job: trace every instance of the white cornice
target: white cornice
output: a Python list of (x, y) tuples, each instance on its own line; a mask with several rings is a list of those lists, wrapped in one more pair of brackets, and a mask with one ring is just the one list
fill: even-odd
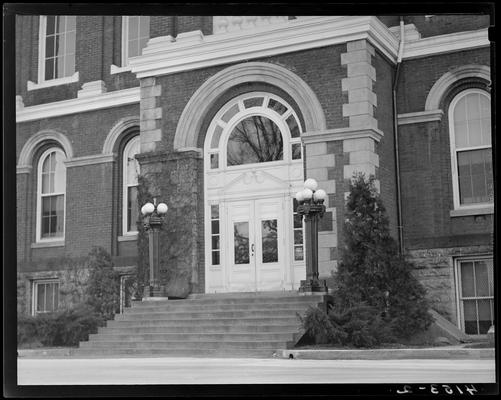
[(334, 141), (369, 137), (379, 142), (384, 135), (381, 130), (373, 128), (357, 128), (349, 127), (347, 128), (343, 128), (329, 129), (324, 131), (308, 132), (301, 134), (301, 139), (304, 144), (319, 143), (319, 142)]
[(352, 41), (366, 39), (390, 59), (395, 60), (398, 47), (398, 41), (383, 23), (373, 16), (324, 16), (291, 20), (286, 24), (279, 24), (235, 32), (206, 36), (197, 31), (175, 40), (169, 36), (151, 39), (141, 56), (129, 59), (130, 70), (140, 78), (162, 75), (251, 59), (331, 45), (340, 44)]
[(140, 87), (133, 88), (103, 93), (98, 95), (61, 101), (33, 106), (25, 107), (20, 110), (16, 113), (16, 123), (53, 117), (90, 111), (100, 109), (120, 106), (130, 104), (139, 103), (140, 99)]
[(461, 50), (465, 50), (470, 49), (489, 46), (488, 33), (488, 29), (481, 29), (481, 30), (461, 32), (425, 38), (419, 40), (407, 42), (405, 44), (403, 58), (408, 59), (433, 55)]
[(440, 121), (443, 115), (443, 111), (439, 109), (434, 110), (430, 110), (419, 112), (415, 112), (402, 114), (398, 114), (398, 125), (403, 125), (420, 123), (427, 122), (436, 121)]

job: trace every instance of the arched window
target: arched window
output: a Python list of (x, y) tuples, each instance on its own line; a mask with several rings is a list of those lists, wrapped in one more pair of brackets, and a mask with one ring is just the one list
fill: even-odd
[(454, 209), (470, 208), (485, 204), (491, 204), (493, 200), (493, 184), (491, 138), (491, 122), (490, 99), (487, 92), (477, 89), (470, 89), (462, 92), (455, 97), (451, 103), (449, 110), (449, 119), (454, 197)]
[(301, 126), (298, 118), (291, 106), (282, 99), (268, 93), (254, 92), (236, 97), (225, 105), (215, 116), (209, 128), (208, 150), (209, 154), (208, 165), (210, 170), (252, 164), (281, 161), (288, 162), (301, 159)]
[(58, 148), (50, 148), (44, 152), (40, 158), (37, 171), (38, 182), (37, 187), (37, 241), (41, 241), (60, 240), (64, 239), (65, 215), (66, 170), (64, 162), (66, 158), (64, 152)]
[(140, 143), (139, 136), (136, 136), (129, 141), (126, 145), (123, 152), (123, 204), (122, 208), (123, 212), (123, 235), (137, 234), (137, 226), (136, 224), (139, 211), (137, 200), (138, 188), (138, 177), (140, 169), (139, 164), (135, 157), (140, 151)]

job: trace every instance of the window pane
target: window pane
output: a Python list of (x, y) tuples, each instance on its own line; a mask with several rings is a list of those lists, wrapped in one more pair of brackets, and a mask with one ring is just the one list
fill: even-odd
[(47, 287), (43, 284), (37, 284), (37, 302), (36, 311), (41, 311), (39, 312), (45, 311), (45, 287)]
[(302, 215), (296, 214), (294, 216), (294, 228), (302, 228)]
[(469, 146), (478, 146), (482, 145), (482, 139), (481, 120), (479, 119), (470, 119), (468, 122), (469, 142)]
[(249, 254), (249, 226), (248, 222), (234, 222), (234, 240), (235, 264), (248, 264), (250, 259)]
[(252, 116), (243, 120), (234, 128), (229, 137), (227, 148), (227, 162), (228, 166), (275, 161), (283, 159), (283, 141), (281, 133), (278, 127), (274, 122), (267, 118), (262, 116)]
[(463, 96), (456, 104), (455, 108), (454, 109), (454, 121), (459, 122), (463, 122), (467, 120), (466, 100)]
[(75, 40), (76, 34), (75, 32), (68, 32), (66, 36), (66, 52), (65, 50), (66, 55), (75, 54), (75, 46), (76, 38)]
[(54, 192), (60, 193), (65, 191), (66, 177), (66, 168), (64, 164), (64, 158), (61, 153), (54, 153), (55, 157), (54, 158), (56, 162), (55, 168), (55, 172), (53, 176), (54, 184), (53, 183), (54, 189), (53, 187)]
[(473, 268), (473, 262), (461, 262), (461, 275), (462, 293), (462, 297), (474, 297), (475, 295), (474, 283)]
[(285, 113), (287, 111), (287, 107), (278, 101), (273, 99), (270, 99), (268, 103), (268, 108), (269, 108), (275, 111), (279, 114), (281, 115)]
[(492, 197), (491, 181), (492, 179), (492, 171), (491, 149), (482, 149), (478, 150), (466, 151), (457, 153), (458, 161), (458, 172), (459, 178), (460, 200), (461, 204), (466, 204), (488, 202)]
[(55, 30), (55, 16), (47, 16), (46, 23), (46, 31), (47, 35), (51, 35), (54, 34)]
[(148, 16), (141, 16), (140, 19), (140, 28), (139, 33), (140, 37), (144, 38), (148, 38), (149, 37), (150, 27), (150, 17)]
[(217, 220), (213, 220), (211, 223), (211, 227), (212, 229), (211, 234), (216, 235), (214, 234), (219, 234), (219, 221)]
[(295, 246), (294, 249), (294, 260), (297, 261), (302, 261), (304, 258), (303, 246)]
[(42, 238), (49, 237), (50, 237), (50, 216), (42, 216), (42, 220), (41, 235)]
[(217, 236), (212, 236), (212, 250), (216, 250), (220, 249), (219, 244), (219, 235), (215, 235)]
[(127, 210), (127, 231), (137, 231), (137, 222), (139, 210), (137, 199), (137, 186), (128, 187)]
[(234, 104), (230, 109), (225, 112), (221, 119), (226, 122), (227, 122), (235, 115), (239, 112), (239, 108), (238, 104)]
[(292, 160), (301, 159), (301, 144), (297, 143), (296, 144), (292, 144)]
[(263, 102), (263, 98), (261, 97), (253, 97), (255, 98), (251, 98), (244, 100), (244, 104), (245, 108), (257, 107), (262, 106)]
[(50, 58), (45, 61), (45, 80), (49, 80), (54, 79), (55, 74), (54, 67), (55, 58)]
[(465, 332), (467, 334), (478, 334), (477, 320), (476, 305), (476, 301), (474, 300), (463, 301)]
[(64, 228), (64, 195), (58, 195), (60, 196), (56, 196), (56, 199), (55, 204), (56, 202), (55, 215), (56, 223), (54, 232), (55, 236), (63, 236)]
[(479, 330), (480, 328), (479, 334), (486, 334), (493, 321), (493, 317), (491, 314), (491, 300), (478, 300), (478, 310), (479, 326)]
[(476, 295), (479, 297), (489, 296), (489, 283), (487, 267), (487, 263), (483, 261), (479, 261), (475, 263), (475, 275), (476, 291)]
[(128, 32), (129, 40), (133, 40), (135, 39), (137, 40), (139, 36), (139, 17), (137, 16), (132, 16), (128, 17)]
[(220, 255), (219, 251), (213, 251), (212, 254), (212, 265), (219, 265), (220, 263)]
[(277, 219), (272, 219), (270, 220), (263, 220), (261, 223), (262, 245), (262, 262), (265, 263), (278, 262), (278, 246), (277, 223)]
[(55, 53), (55, 45), (54, 40), (55, 42), (55, 37), (53, 36), (48, 36), (46, 39), (46, 49), (45, 58), (49, 58), (54, 57)]
[(211, 219), (219, 219), (219, 205), (215, 204), (217, 205), (211, 205)]
[(128, 57), (134, 57), (139, 55), (139, 40), (130, 40), (128, 44)]
[(216, 125), (212, 139), (211, 144), (211, 148), (217, 148), (219, 145), (219, 140), (223, 129), (220, 125)]
[(42, 173), (42, 194), (45, 194), (50, 193), (50, 180), (52, 176), (52, 174), (48, 173)]
[(301, 229), (297, 229), (299, 230), (294, 230), (294, 244), (302, 244), (303, 242), (303, 233)]
[(286, 120), (286, 122), (289, 128), (291, 135), (291, 137), (299, 137), (300, 135), (299, 127), (295, 118), (292, 114), (291, 117), (290, 115)]
[(466, 121), (460, 122), (456, 121), (454, 127), (455, 141), (455, 145), (457, 149), (461, 148), (468, 147), (468, 132), (467, 130), (468, 126)]
[(215, 154), (210, 154), (210, 168), (213, 169), (217, 169), (219, 166), (219, 158), (217, 153)]

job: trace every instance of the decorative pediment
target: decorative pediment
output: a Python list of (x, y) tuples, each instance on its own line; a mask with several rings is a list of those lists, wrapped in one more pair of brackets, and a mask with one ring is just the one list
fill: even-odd
[(229, 181), (222, 189), (226, 193), (247, 193), (250, 191), (257, 191), (274, 189), (279, 190), (288, 188), (288, 184), (287, 181), (265, 171), (257, 170), (259, 171), (248, 171), (242, 172)]

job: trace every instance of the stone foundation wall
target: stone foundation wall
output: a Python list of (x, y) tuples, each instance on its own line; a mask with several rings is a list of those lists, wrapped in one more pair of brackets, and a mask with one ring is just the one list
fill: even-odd
[(431, 303), (431, 307), (455, 325), (458, 323), (457, 306), (458, 302), (457, 295), (457, 283), (455, 279), (455, 259), (459, 257), (477, 255), (493, 254), (493, 246), (472, 246), (467, 247), (437, 248), (433, 249), (413, 250), (408, 252), (408, 256), (409, 260), (414, 262), (415, 266), (414, 274), (425, 287), (427, 290), (427, 296)]

